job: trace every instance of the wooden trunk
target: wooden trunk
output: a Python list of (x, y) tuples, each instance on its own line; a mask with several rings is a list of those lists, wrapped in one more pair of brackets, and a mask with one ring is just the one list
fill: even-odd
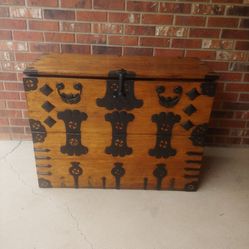
[(43, 57), (25, 70), (24, 86), (27, 98), (31, 130), (33, 139), (39, 186), (44, 187), (108, 188), (125, 189), (151, 189), (196, 191), (198, 187), (200, 171), (206, 132), (215, 90), (215, 81), (217, 76), (209, 72), (208, 68), (196, 59), (185, 58), (143, 57), (93, 56), (62, 54), (50, 54)]

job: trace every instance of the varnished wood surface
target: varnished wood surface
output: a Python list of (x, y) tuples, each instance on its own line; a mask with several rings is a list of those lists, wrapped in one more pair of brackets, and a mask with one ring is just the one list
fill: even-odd
[[(65, 132), (65, 126), (63, 121), (57, 118), (58, 113), (67, 109), (78, 110), (87, 114), (88, 116), (87, 120), (81, 123), (81, 131), (84, 133), (91, 133), (108, 134), (110, 137), (112, 132), (110, 122), (105, 121), (105, 114), (112, 112), (116, 110), (108, 110), (103, 107), (96, 106), (96, 99), (105, 96), (106, 86), (105, 80), (83, 79), (74, 79), (54, 78), (40, 77), (38, 80), (38, 85), (37, 89), (26, 93), (30, 118), (43, 122), (48, 116), (52, 117), (56, 122), (52, 128), (44, 124), (48, 132)], [(200, 82), (196, 81), (184, 83), (181, 80), (174, 82), (154, 81), (153, 83), (148, 81), (135, 81), (135, 95), (137, 99), (143, 100), (143, 106), (126, 112), (134, 114), (135, 119), (131, 122), (129, 122), (127, 132), (129, 134), (155, 134), (157, 130), (156, 124), (151, 121), (152, 115), (162, 112), (173, 112), (181, 117), (181, 121), (174, 125), (173, 133), (176, 134), (189, 136), (192, 130), (185, 130), (182, 126), (183, 123), (189, 120), (195, 125), (208, 122), (210, 114), (212, 102), (212, 98), (202, 95), (198, 96), (196, 99), (192, 100), (185, 94), (195, 87), (200, 92)], [(173, 89), (178, 86), (183, 86), (183, 92), (180, 100), (177, 105), (171, 108), (166, 108), (160, 105), (158, 97), (156, 93), (156, 87), (163, 85), (166, 90), (163, 96), (174, 96)], [(80, 82), (83, 86), (83, 91), (81, 95), (81, 101), (76, 104), (68, 104), (63, 102), (57, 92), (56, 88), (56, 84), (62, 82), (66, 85), (64, 93), (75, 93), (73, 85)], [(48, 96), (42, 94), (39, 89), (46, 84), (54, 91)], [(47, 100), (56, 107), (48, 113), (41, 107)], [(198, 110), (189, 117), (183, 110), (191, 104)]]
[[(86, 134), (82, 134), (82, 144), (88, 148), (88, 153), (80, 156), (72, 156), (61, 153), (60, 149), (66, 142), (66, 133), (49, 133), (47, 137), (43, 143), (37, 143), (33, 146), (37, 149), (49, 149), (49, 152), (35, 152), (36, 160), (36, 165), (51, 165), (50, 168), (37, 167), (38, 172), (43, 172), (38, 176), (49, 180), (53, 186), (61, 187), (63, 184), (68, 187), (74, 187), (73, 178), (68, 172), (72, 162), (79, 162), (84, 174), (79, 179), (79, 187), (85, 187), (102, 188), (101, 181), (102, 177), (106, 177), (107, 184), (106, 188), (115, 188), (115, 180), (111, 173), (114, 163), (118, 162), (122, 163), (125, 170), (125, 174), (121, 179), (121, 188), (134, 189), (132, 188), (142, 189), (144, 178), (148, 178), (148, 189), (155, 189), (156, 179), (153, 173), (157, 164), (165, 164), (167, 175), (163, 182), (162, 189), (168, 189), (169, 180), (173, 178), (176, 180), (176, 189), (183, 189), (185, 184), (192, 181), (197, 181), (199, 176), (199, 171), (185, 171), (184, 168), (191, 168), (200, 169), (201, 163), (192, 163), (188, 160), (201, 161), (203, 148), (194, 146), (188, 137), (180, 136), (172, 136), (172, 148), (175, 148), (177, 152), (176, 155), (168, 158), (156, 158), (149, 155), (148, 150), (154, 147), (156, 137), (152, 135), (127, 135), (127, 145), (133, 149), (132, 154), (124, 157), (119, 156), (115, 157), (105, 153), (105, 147), (111, 145), (111, 139), (110, 135)], [(186, 153), (190, 151), (201, 153), (198, 155), (190, 155)], [(185, 175), (192, 175), (192, 178), (185, 178)], [(49, 156), (52, 159), (42, 159)], [(48, 172), (51, 175), (41, 175)]]
[(109, 71), (122, 69), (135, 72), (137, 78), (164, 79), (202, 79), (211, 72), (208, 67), (200, 62), (200, 60), (195, 58), (170, 58), (162, 57), (140, 56), (124, 56), (126, 57), (111, 55), (89, 55), (67, 54), (48, 54), (50, 55), (45, 55), (31, 65), (25, 72), (28, 75), (32, 74), (41, 75), (66, 76), (89, 78), (90, 77), (96, 78), (97, 77), (107, 77)]

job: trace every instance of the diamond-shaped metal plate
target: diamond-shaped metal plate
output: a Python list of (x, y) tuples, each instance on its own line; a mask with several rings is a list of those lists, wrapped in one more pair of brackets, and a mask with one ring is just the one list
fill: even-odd
[(48, 116), (44, 121), (44, 123), (50, 127), (52, 127), (56, 122), (52, 117)]
[(186, 130), (189, 130), (190, 129), (194, 126), (192, 122), (189, 120), (185, 122), (180, 125)]
[(43, 109), (48, 112), (52, 111), (55, 107), (55, 106), (48, 101), (46, 101), (42, 106)]
[(40, 88), (40, 90), (43, 94), (47, 96), (50, 95), (53, 90), (49, 85), (45, 84), (44, 86)]
[(190, 116), (195, 112), (198, 110), (191, 104), (184, 109), (182, 110), (189, 116)]
[(196, 88), (191, 89), (188, 93), (187, 91), (186, 95), (192, 100), (193, 100), (200, 95), (198, 91), (197, 92)]

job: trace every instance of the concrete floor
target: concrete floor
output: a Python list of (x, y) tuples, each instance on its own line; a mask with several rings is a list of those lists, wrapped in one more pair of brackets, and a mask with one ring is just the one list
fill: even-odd
[(0, 249), (7, 249), (189, 249), (249, 249), (249, 149), (237, 149), (207, 148), (205, 155), (205, 164), (206, 172), (201, 189), (197, 192), (134, 191), (70, 189), (39, 189), (36, 182), (35, 165), (31, 142), (9, 141), (11, 142), (0, 142)]

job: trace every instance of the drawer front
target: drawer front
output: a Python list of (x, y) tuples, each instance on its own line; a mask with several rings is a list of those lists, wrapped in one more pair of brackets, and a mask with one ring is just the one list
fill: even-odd
[(155, 135), (139, 135), (131, 134), (127, 135), (126, 143), (121, 146), (115, 146), (111, 137), (105, 134), (102, 135), (86, 133), (81, 135), (80, 142), (68, 143), (68, 134), (62, 133), (48, 133), (42, 142), (38, 142), (34, 143), (37, 169), (38, 176), (45, 182), (54, 187), (81, 187), (104, 188), (169, 189), (181, 189), (197, 187), (203, 149), (202, 147), (195, 146), (189, 137), (179, 136), (172, 136), (171, 139), (162, 140), (158, 143), (158, 137)]
[[(23, 81), (29, 82), (33, 80), (35, 84), (25, 88), (28, 104), (30, 119), (40, 121), (48, 132), (81, 132), (107, 134), (111, 134), (113, 129), (113, 122), (120, 122), (120, 120), (127, 122), (126, 132), (129, 134), (154, 134), (158, 133), (158, 123), (163, 122), (173, 122), (170, 132), (176, 134), (186, 136), (190, 135), (194, 127), (207, 123), (209, 118), (212, 102), (212, 94), (207, 93), (201, 82), (189, 82), (179, 81), (175, 82), (157, 81), (135, 81), (131, 98), (126, 96), (129, 100), (129, 104), (124, 108), (120, 107), (114, 108), (116, 101), (111, 107), (113, 96), (108, 91), (108, 87), (105, 80), (89, 79), (79, 79), (49, 78), (44, 77), (40, 78), (28, 78)], [(79, 123), (79, 127), (74, 130), (67, 127), (64, 119), (71, 118)], [(117, 116), (116, 111), (123, 112), (127, 112), (123, 117)], [(163, 117), (160, 117), (160, 113), (173, 113)], [(118, 87), (114, 84), (113, 88)]]

